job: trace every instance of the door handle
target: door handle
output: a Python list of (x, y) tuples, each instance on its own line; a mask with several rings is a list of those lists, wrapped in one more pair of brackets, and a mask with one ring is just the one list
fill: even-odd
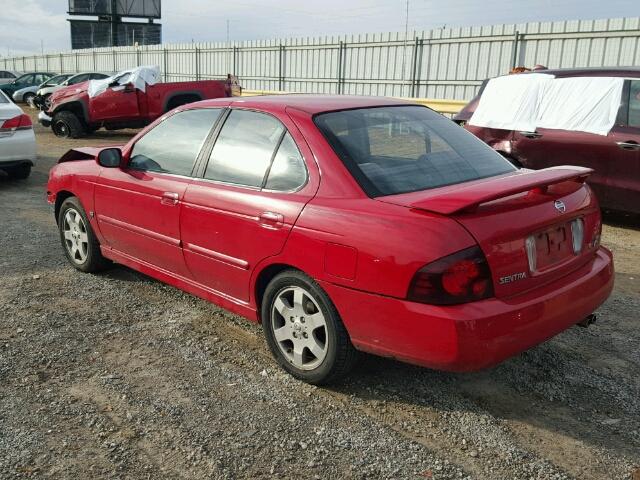
[(264, 227), (274, 229), (281, 228), (284, 224), (284, 218), (282, 214), (274, 212), (263, 212), (259, 215), (258, 220), (259, 224)]
[(162, 204), (172, 206), (177, 204), (179, 200), (179, 196), (178, 193), (172, 192), (164, 192), (161, 198), (161, 202)]
[(640, 143), (632, 140), (630, 141), (622, 142), (616, 142), (616, 143), (619, 147), (620, 148), (626, 150), (640, 150)]
[(519, 134), (527, 138), (534, 139), (542, 137), (542, 134), (535, 132), (530, 132), (520, 131)]

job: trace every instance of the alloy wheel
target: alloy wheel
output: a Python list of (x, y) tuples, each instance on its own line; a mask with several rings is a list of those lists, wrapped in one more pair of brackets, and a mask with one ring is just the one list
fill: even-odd
[(87, 260), (89, 244), (88, 243), (88, 236), (86, 226), (84, 220), (78, 211), (73, 208), (69, 208), (64, 215), (63, 224), (63, 230), (65, 245), (71, 259), (77, 264), (82, 264)]
[(312, 370), (318, 367), (326, 357), (328, 349), (326, 320), (316, 301), (309, 292), (297, 286), (283, 288), (276, 296), (271, 311), (272, 330), (277, 346), (291, 364), (300, 370)]

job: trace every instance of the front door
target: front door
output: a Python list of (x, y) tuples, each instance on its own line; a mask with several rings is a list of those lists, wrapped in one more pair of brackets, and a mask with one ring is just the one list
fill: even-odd
[[(301, 151), (308, 160), (312, 157), (297, 128), (286, 120), (287, 126), (271, 115), (248, 110), (232, 109), (228, 115), (209, 156), (202, 178), (195, 179), (187, 188), (181, 213), (181, 235), (186, 263), (195, 280), (199, 283), (224, 295), (243, 302), (248, 302), (250, 295), (249, 287), (252, 272), (260, 262), (281, 252), (291, 229), (304, 206), (313, 196), (317, 188), (317, 175), (309, 176)], [(307, 162), (314, 172), (314, 164)]]
[(107, 121), (116, 117), (120, 121), (125, 121), (135, 119), (139, 116), (138, 90), (134, 88), (130, 83), (126, 85), (116, 85), (108, 88), (103, 92), (89, 99), (90, 105), (90, 111), (94, 110), (99, 113), (99, 118), (94, 119), (97, 121)]
[(187, 187), (191, 181), (193, 166), (206, 138), (220, 113), (220, 109), (199, 109), (179, 112), (160, 122), (138, 139), (124, 155), (128, 162), (124, 168), (103, 168), (95, 188), (95, 208), (99, 228), (108, 246), (136, 259), (184, 277), (189, 277), (183, 259), (180, 236), (180, 211)]

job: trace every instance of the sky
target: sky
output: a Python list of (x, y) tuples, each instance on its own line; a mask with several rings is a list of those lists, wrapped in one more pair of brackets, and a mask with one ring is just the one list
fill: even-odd
[[(226, 41), (229, 21), (229, 40), (234, 41), (290, 37), (308, 37), (352, 33), (403, 32), (406, 26), (406, 0), (324, 0), (320, 1), (280, 0), (253, 1), (173, 0), (162, 0), (163, 43), (176, 43), (196, 41)], [(435, 28), (535, 21), (612, 18), (640, 16), (640, 0), (409, 0), (408, 30), (427, 30)], [(67, 0), (0, 0), (0, 56), (13, 56), (70, 50), (70, 31), (66, 13), (68, 6)]]

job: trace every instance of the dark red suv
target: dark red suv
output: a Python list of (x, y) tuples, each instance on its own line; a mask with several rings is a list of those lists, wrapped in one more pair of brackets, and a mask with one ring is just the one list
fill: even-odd
[(553, 74), (556, 78), (579, 77), (625, 77), (617, 119), (613, 127), (607, 135), (565, 130), (538, 128), (534, 131), (515, 131), (473, 126), (468, 124), (482, 95), (486, 81), (476, 97), (453, 119), (508, 158), (518, 167), (538, 169), (559, 165), (577, 165), (591, 168), (595, 171), (588, 181), (596, 193), (603, 208), (640, 214), (640, 68), (623, 68), (595, 68), (546, 70), (532, 73)]

